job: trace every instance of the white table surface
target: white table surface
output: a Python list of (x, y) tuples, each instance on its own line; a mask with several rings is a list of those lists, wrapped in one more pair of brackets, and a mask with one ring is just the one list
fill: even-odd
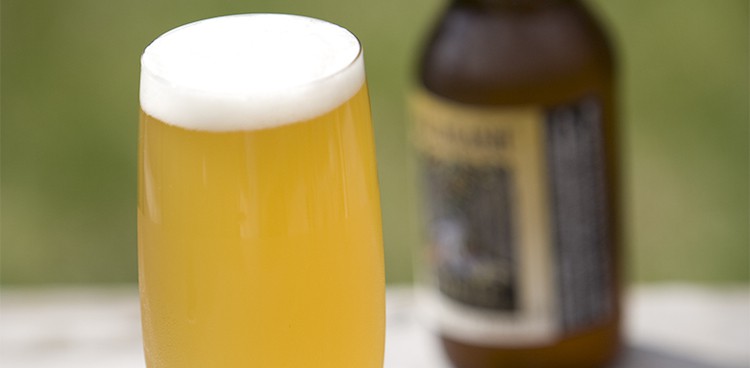
[[(128, 286), (116, 288), (71, 288), (19, 289), (5, 288), (0, 291), (0, 367), (17, 368), (47, 367), (62, 368), (145, 368), (141, 350), (139, 310), (136, 287)], [(702, 287), (687, 285), (670, 284), (635, 287), (628, 293), (625, 324), (628, 346), (617, 368), (750, 368), (750, 287)], [(433, 338), (416, 319), (412, 290), (407, 287), (389, 287), (387, 294), (387, 328), (385, 368), (449, 368)]]

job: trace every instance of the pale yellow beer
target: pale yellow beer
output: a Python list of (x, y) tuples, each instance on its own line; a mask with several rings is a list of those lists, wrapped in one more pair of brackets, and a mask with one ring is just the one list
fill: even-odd
[[(191, 102), (184, 107), (192, 121), (155, 106), (171, 96), (154, 99), (142, 91), (139, 146), (138, 254), (144, 342), (148, 367), (204, 367), (382, 368), (384, 336), (384, 278), (380, 210), (369, 102), (359, 50), (343, 69), (302, 83), (305, 91), (317, 94), (281, 108), (287, 117), (289, 109), (308, 109), (299, 121), (288, 121), (259, 105), (255, 110), (246, 108), (253, 99), (233, 91), (229, 102)], [(231, 109), (235, 104), (244, 106), (228, 114), (226, 110), (216, 113), (225, 120), (211, 118), (209, 112), (218, 105)], [(311, 21), (306, 18), (270, 15), (284, 22)], [(330, 78), (346, 73), (361, 76), (336, 82)], [(319, 100), (333, 108), (302, 106)], [(233, 21), (253, 21), (257, 16), (241, 18)], [(176, 97), (171, 105), (178, 106), (183, 96)]]

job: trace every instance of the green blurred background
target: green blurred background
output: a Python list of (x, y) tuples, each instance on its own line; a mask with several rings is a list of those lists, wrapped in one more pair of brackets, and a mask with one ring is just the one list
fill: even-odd
[[(357, 34), (365, 46), (375, 125), (381, 183), (388, 282), (395, 283), (411, 280), (411, 248), (417, 240), (412, 199), (414, 191), (408, 171), (405, 97), (413, 80), (413, 65), (425, 35), (447, 0), (314, 1), (160, 0), (103, 1), (99, 0), (3, 0), (0, 5), (1, 65), (0, 83), (1, 213), (0, 281), (5, 285), (84, 283), (127, 283), (136, 281), (135, 200), (139, 57), (143, 48), (162, 32), (197, 19), (242, 12), (282, 12), (308, 15), (341, 24)], [(625, 148), (627, 253), (629, 276), (634, 281), (749, 282), (748, 214), (748, 0), (661, 0), (657, 1), (601, 0), (589, 2), (609, 27), (619, 51), (621, 66), (622, 136)]]

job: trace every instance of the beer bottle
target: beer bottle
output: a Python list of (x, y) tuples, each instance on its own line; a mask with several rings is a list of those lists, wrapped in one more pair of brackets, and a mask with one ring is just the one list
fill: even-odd
[(452, 0), (434, 28), (418, 63), (417, 88), (410, 101), (413, 114), (413, 138), (418, 155), (424, 238), (423, 254), (425, 311), (440, 337), (446, 355), (459, 368), (505, 367), (601, 368), (614, 359), (619, 346), (618, 200), (617, 135), (614, 93), (614, 57), (603, 29), (582, 2), (575, 0)]

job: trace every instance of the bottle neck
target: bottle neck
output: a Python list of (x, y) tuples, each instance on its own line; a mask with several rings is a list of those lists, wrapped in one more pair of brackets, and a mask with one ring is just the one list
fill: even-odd
[(453, 3), (458, 4), (476, 5), (509, 8), (517, 8), (521, 9), (526, 8), (534, 8), (555, 5), (555, 4), (575, 2), (577, 0), (453, 0)]

